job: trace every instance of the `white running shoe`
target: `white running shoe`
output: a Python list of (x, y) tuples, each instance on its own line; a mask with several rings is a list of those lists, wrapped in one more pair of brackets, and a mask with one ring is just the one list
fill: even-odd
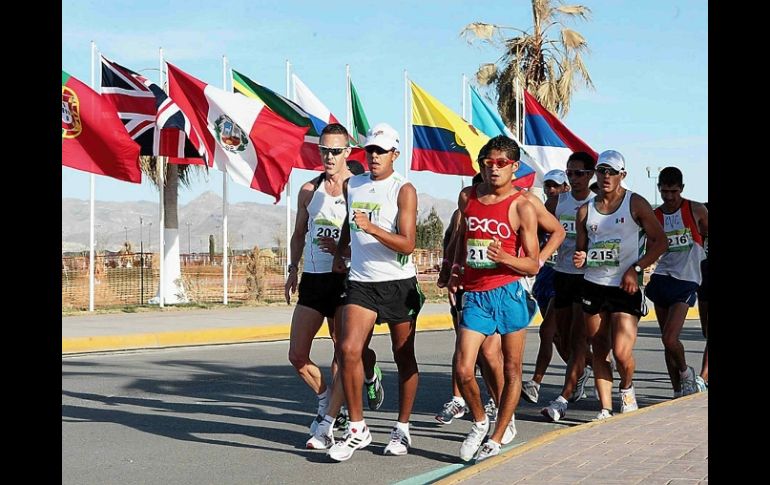
[(576, 383), (576, 386), (570, 399), (569, 398), (569, 402), (578, 402), (579, 400), (587, 398), (587, 395), (585, 391), (586, 387), (593, 372), (591, 366), (586, 366), (582, 374), (578, 379)]
[(491, 457), (495, 456), (499, 454), (501, 450), (501, 445), (495, 442), (490, 439), (485, 442), (480, 451), (476, 459), (476, 463), (480, 462)]
[(510, 443), (515, 437), (517, 433), (515, 422), (515, 413), (511, 418), (510, 422), (507, 426), (503, 436), (501, 440), (501, 445), (506, 445)]
[(480, 448), (484, 439), (486, 436), (489, 429), (489, 420), (487, 417), (483, 423), (473, 423), (471, 430), (463, 442), (460, 448), (460, 459), (466, 462), (471, 460), (476, 454)]
[(327, 449), (335, 444), (331, 423), (327, 422), (321, 422), (318, 426), (313, 436), (308, 439), (306, 443), (306, 449)]
[(695, 377), (695, 379), (696, 385), (698, 389), (698, 392), (705, 392), (708, 390), (708, 386), (704, 379), (700, 376), (699, 375)]
[(456, 418), (458, 419), (463, 417), (467, 411), (467, 408), (463, 401), (461, 402), (454, 398), (443, 405), (442, 411), (437, 414), (435, 418), (439, 423), (446, 424), (450, 424)]
[(628, 389), (620, 389), (621, 404), (621, 408), (620, 412), (625, 413), (637, 410), (638, 406), (637, 401), (635, 395), (634, 387), (633, 385)]
[(539, 392), (540, 384), (533, 380), (530, 380), (523, 383), (521, 390), (521, 397), (527, 401), (533, 403), (537, 403), (539, 396)]
[(610, 411), (606, 409), (602, 409), (593, 420), (594, 421), (598, 421), (606, 419), (607, 419), (614, 416), (613, 415)]
[(390, 454), (399, 456), (406, 455), (411, 444), (411, 438), (409, 432), (405, 432), (397, 426), (394, 426), (391, 432), (390, 440), (383, 452), (384, 455)]
[(695, 375), (693, 367), (689, 366), (688, 365), (684, 373), (680, 373), (680, 380), (681, 384), (682, 396), (693, 394), (698, 392), (698, 388), (695, 379)]
[(345, 461), (352, 457), (354, 451), (364, 448), (371, 443), (372, 439), (368, 426), (364, 425), (363, 430), (357, 433), (355, 429), (349, 428), (348, 434), (343, 439), (343, 441), (339, 441), (329, 448), (328, 456), (334, 460), (340, 462)]
[(498, 409), (493, 399), (490, 397), (485, 407), (485, 412), (491, 422), (496, 422), (498, 411)]
[(557, 422), (565, 416), (567, 408), (567, 403), (563, 403), (557, 400), (552, 400), (547, 407), (541, 409), (541, 414), (551, 419), (552, 421)]

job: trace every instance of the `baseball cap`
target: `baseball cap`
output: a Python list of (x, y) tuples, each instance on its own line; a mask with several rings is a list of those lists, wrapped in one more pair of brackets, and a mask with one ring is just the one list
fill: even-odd
[(399, 136), (396, 130), (386, 123), (379, 123), (368, 130), (364, 145), (365, 147), (374, 145), (386, 150), (399, 149)]
[(546, 173), (542, 181), (553, 181), (560, 185), (568, 182), (565, 171), (558, 169), (553, 169)]
[(597, 168), (600, 165), (606, 165), (610, 167), (615, 170), (621, 171), (625, 171), (625, 162), (624, 158), (621, 153), (614, 150), (604, 150), (599, 156), (596, 164)]

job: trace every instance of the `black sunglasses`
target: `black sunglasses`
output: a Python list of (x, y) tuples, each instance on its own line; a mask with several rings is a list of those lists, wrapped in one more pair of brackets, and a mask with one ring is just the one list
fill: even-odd
[(382, 155), (392, 151), (395, 151), (395, 148), (390, 148), (392, 149), (387, 150), (375, 145), (371, 145), (366, 147), (365, 148), (366, 152), (370, 154), (375, 154)]
[(335, 157), (340, 155), (348, 147), (329, 147), (321, 145), (319, 145), (319, 151), (324, 158), (327, 154), (331, 153)]
[(595, 171), (599, 174), (606, 175), (615, 176), (620, 174), (621, 172), (617, 170), (607, 167), (597, 167)]
[(579, 177), (589, 175), (592, 171), (593, 170), (585, 169), (568, 169), (564, 171), (568, 177), (574, 177), (572, 176)]

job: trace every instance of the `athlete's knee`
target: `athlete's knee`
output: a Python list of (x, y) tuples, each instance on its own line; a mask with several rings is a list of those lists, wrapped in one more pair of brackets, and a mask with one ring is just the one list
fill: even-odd
[(455, 379), (457, 384), (461, 386), (467, 385), (476, 378), (475, 373), (475, 366), (464, 366), (458, 363), (455, 370)]
[(295, 349), (290, 349), (288, 354), (288, 358), (290, 362), (295, 369), (299, 371), (305, 367), (311, 362), (308, 354), (300, 352)]
[(338, 365), (344, 366), (355, 365), (362, 361), (362, 351), (361, 344), (357, 342), (353, 342), (348, 339), (337, 344), (336, 352), (335, 354)]
[(678, 349), (681, 344), (679, 339), (679, 335), (672, 333), (664, 333), (662, 337), (662, 342), (665, 348), (672, 351)]
[(521, 378), (523, 370), (522, 362), (514, 361), (509, 362), (505, 362), (503, 366), (504, 375), (504, 379), (509, 382), (512, 382)]

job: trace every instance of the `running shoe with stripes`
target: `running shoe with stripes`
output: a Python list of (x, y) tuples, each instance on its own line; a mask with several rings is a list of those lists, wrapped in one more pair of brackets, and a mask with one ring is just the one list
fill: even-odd
[(567, 404), (557, 400), (552, 400), (547, 407), (541, 409), (541, 414), (546, 417), (551, 419), (552, 421), (557, 422), (561, 419), (566, 415), (567, 408)]
[(483, 440), (486, 436), (489, 429), (489, 419), (485, 417), (485, 421), (480, 423), (473, 422), (471, 430), (461, 445), (459, 457), (464, 461), (470, 461), (475, 456), (482, 445)]
[(607, 409), (602, 409), (593, 420), (594, 421), (599, 421), (613, 417), (613, 415), (611, 411)]
[(633, 385), (628, 389), (620, 389), (621, 404), (621, 408), (620, 412), (625, 413), (634, 411), (638, 409), (637, 399), (636, 401), (634, 386)]
[(582, 374), (578, 379), (576, 383), (576, 386), (571, 397), (568, 401), (573, 403), (578, 401), (587, 397), (587, 395), (585, 391), (587, 383), (592, 375), (592, 369), (590, 366), (586, 366)]
[(533, 403), (537, 403), (539, 399), (539, 392), (540, 384), (533, 380), (530, 380), (523, 383), (521, 390), (521, 397), (527, 401)]
[(480, 462), (486, 459), (490, 458), (499, 454), (501, 450), (501, 445), (495, 442), (490, 439), (485, 442), (481, 448), (476, 459), (476, 463)]
[(368, 405), (370, 410), (378, 410), (384, 401), (384, 390), (382, 386), (382, 373), (380, 368), (375, 363), (374, 370), (374, 380), (372, 383), (364, 382), (368, 400)]
[(501, 445), (506, 445), (513, 441), (517, 433), (515, 422), (515, 415), (512, 415), (510, 422), (507, 426), (503, 436), (501, 440)]
[(313, 435), (306, 441), (306, 449), (326, 449), (334, 445), (334, 440), (332, 426), (332, 421), (322, 421), (318, 426)]
[(441, 412), (436, 415), (435, 418), (439, 423), (446, 424), (450, 424), (456, 418), (458, 419), (463, 417), (468, 410), (464, 402), (458, 401), (455, 397), (453, 399), (444, 404)]
[(408, 431), (404, 431), (397, 426), (394, 426), (391, 432), (390, 439), (383, 452), (384, 455), (390, 454), (399, 456), (406, 455), (411, 444), (411, 438)]
[(368, 426), (364, 425), (361, 431), (351, 428), (342, 441), (337, 442), (328, 450), (328, 456), (334, 460), (340, 462), (345, 461), (352, 457), (354, 451), (364, 448), (371, 443), (372, 439)]
[(485, 407), (485, 413), (488, 417), (491, 422), (496, 422), (498, 411), (498, 409), (492, 397), (490, 397)]
[(341, 407), (340, 411), (337, 416), (334, 422), (333, 427), (334, 431), (340, 431), (344, 433), (347, 430), (349, 422), (348, 411), (343, 407)]

